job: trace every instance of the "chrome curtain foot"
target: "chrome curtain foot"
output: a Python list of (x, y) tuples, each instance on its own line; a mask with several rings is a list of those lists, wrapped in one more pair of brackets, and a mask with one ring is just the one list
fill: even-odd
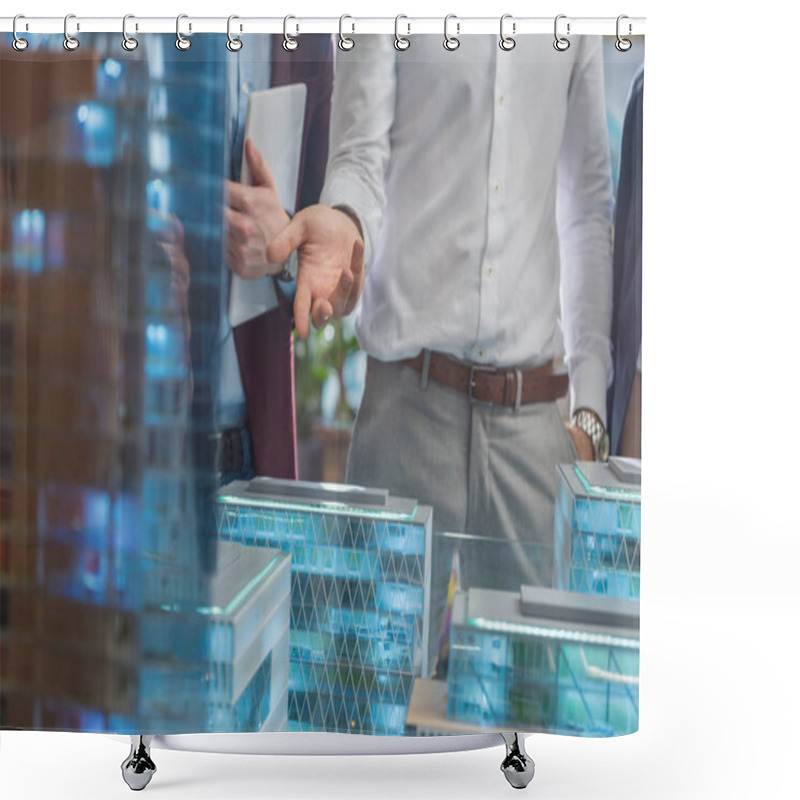
[(134, 791), (140, 791), (147, 786), (156, 770), (156, 766), (150, 756), (150, 743), (154, 737), (150, 735), (131, 735), (131, 750), (129, 756), (121, 765), (122, 775), (127, 785)]
[(535, 767), (533, 760), (525, 751), (524, 738), (517, 733), (501, 733), (506, 747), (506, 756), (500, 767), (510, 785), (517, 789), (524, 789), (534, 777)]

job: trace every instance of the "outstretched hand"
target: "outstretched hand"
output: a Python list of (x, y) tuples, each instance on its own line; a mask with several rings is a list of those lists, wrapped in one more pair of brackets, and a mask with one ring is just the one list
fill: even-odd
[(294, 250), (298, 250), (298, 265), (297, 286), (294, 304), (295, 325), (299, 335), (306, 339), (310, 330), (309, 319), (319, 329), (333, 317), (340, 317), (350, 313), (354, 308), (360, 295), (364, 277), (364, 243), (356, 224), (345, 212), (322, 204), (308, 207), (297, 213), (288, 225), (272, 239), (266, 252), (267, 260), (272, 263), (283, 263)]

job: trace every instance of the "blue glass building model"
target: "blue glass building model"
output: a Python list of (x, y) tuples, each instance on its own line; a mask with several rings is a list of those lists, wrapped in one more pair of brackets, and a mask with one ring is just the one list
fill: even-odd
[(456, 595), (450, 631), (450, 662), (447, 684), (447, 717), (465, 725), (499, 730), (538, 731), (593, 736), (614, 736), (638, 730), (638, 685), (639, 663), (638, 602), (598, 597), (525, 586), (520, 593), (473, 589)]
[(414, 677), (427, 674), (427, 655), (431, 525), (431, 508), (378, 491), (258, 478), (248, 482), (235, 482), (223, 488), (218, 495), (217, 519), (220, 538), (256, 547), (279, 548), (291, 554), (292, 591), (289, 672), (289, 730), (403, 735), (405, 719)]
[(254, 550), (235, 543), (219, 542), (217, 571), (211, 582), (210, 606), (198, 610), (208, 620), (204, 645), (210, 668), (208, 699), (209, 716), (206, 729), (215, 732), (285, 731), (288, 723), (288, 684), (290, 593), (290, 557), (284, 552), (261, 548)]
[(641, 492), (640, 483), (640, 462), (628, 459), (611, 459), (609, 463), (581, 462), (559, 466), (555, 522), (556, 588), (621, 598), (638, 599), (640, 594)]

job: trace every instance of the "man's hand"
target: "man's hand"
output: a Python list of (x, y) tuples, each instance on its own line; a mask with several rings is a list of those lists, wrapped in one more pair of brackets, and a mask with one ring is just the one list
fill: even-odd
[(283, 261), (269, 262), (266, 255), (267, 248), (274, 236), (285, 227), (290, 218), (282, 206), (276, 188), (273, 174), (249, 138), (245, 144), (245, 156), (254, 185), (250, 186), (226, 180), (227, 198), (225, 216), (227, 225), (226, 260), (229, 267), (235, 274), (244, 279), (258, 279), (264, 275), (280, 272)]
[(595, 458), (594, 447), (591, 439), (587, 433), (581, 429), (571, 424), (567, 424), (566, 427), (572, 438), (577, 454), (577, 460), (588, 461), (594, 461)]
[(309, 315), (315, 327), (320, 328), (333, 316), (339, 317), (350, 313), (354, 308), (360, 295), (364, 277), (364, 244), (355, 221), (343, 212), (325, 205), (314, 205), (300, 211), (283, 231), (276, 235), (267, 249), (267, 258), (270, 262), (283, 263), (294, 249), (298, 249), (298, 273), (294, 309), (295, 324), (299, 335), (304, 338), (309, 334)]

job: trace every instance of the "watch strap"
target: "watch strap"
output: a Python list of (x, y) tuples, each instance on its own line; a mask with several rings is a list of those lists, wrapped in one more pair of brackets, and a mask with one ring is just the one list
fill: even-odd
[(276, 275), (276, 280), (286, 283), (296, 282), (298, 270), (298, 255), (295, 249), (284, 263), (282, 271)]
[(606, 461), (608, 457), (608, 435), (600, 417), (592, 410), (586, 408), (577, 409), (573, 414), (572, 419), (572, 424), (587, 434), (592, 443), (595, 458), (601, 461)]

